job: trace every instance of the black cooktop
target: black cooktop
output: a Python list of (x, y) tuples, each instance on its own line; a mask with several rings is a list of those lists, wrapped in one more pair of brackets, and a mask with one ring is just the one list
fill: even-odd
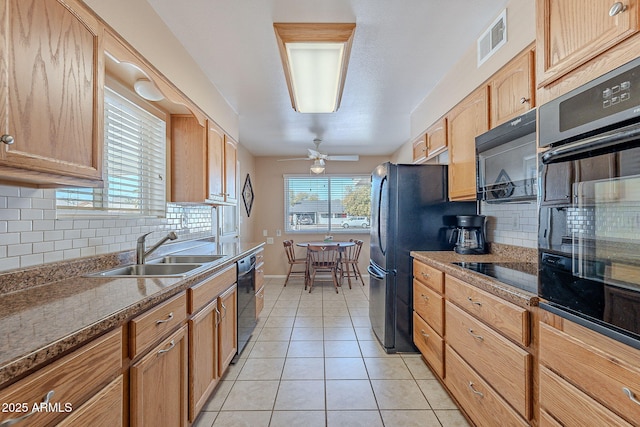
[(537, 294), (538, 290), (537, 267), (535, 263), (519, 262), (454, 262), (453, 264), (496, 279), (502, 282), (526, 291)]

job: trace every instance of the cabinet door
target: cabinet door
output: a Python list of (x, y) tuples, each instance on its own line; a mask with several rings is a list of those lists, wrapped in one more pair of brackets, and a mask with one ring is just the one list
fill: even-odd
[(171, 149), (171, 202), (191, 202), (202, 203), (205, 199), (207, 194), (205, 177), (207, 171), (206, 159), (207, 151), (205, 129), (194, 116), (186, 115), (171, 115), (171, 132), (172, 136)]
[(470, 95), (453, 108), (447, 116), (447, 127), (449, 142), (450, 161), (448, 170), (449, 176), (449, 199), (454, 200), (476, 200), (476, 170), (475, 147), (475, 137), (488, 130), (488, 87), (483, 86)]
[(238, 197), (237, 192), (237, 180), (236, 176), (237, 172), (237, 168), (236, 164), (237, 158), (237, 146), (235, 142), (225, 135), (225, 146), (224, 150), (225, 162), (224, 160), (225, 170), (224, 174), (225, 176), (225, 201), (231, 203), (236, 203)]
[(413, 142), (413, 163), (418, 163), (426, 159), (427, 151), (426, 139), (427, 135), (426, 134), (421, 136)]
[(236, 284), (222, 294), (218, 299), (219, 303), (218, 308), (221, 314), (221, 318), (219, 326), (219, 373), (222, 375), (234, 357), (237, 351), (237, 301), (236, 297), (237, 289)]
[(627, 8), (611, 17), (610, 13), (614, 0), (590, 0), (587, 8), (583, 0), (542, 0), (537, 2), (537, 25), (538, 85), (546, 85), (550, 83), (605, 51), (638, 31), (638, 0), (627, 0), (619, 2)]
[(491, 128), (496, 126), (528, 111), (535, 106), (534, 93), (534, 89), (535, 81), (533, 71), (534, 57), (532, 51), (528, 50), (523, 54), (517, 57), (509, 63), (493, 76), (489, 84), (491, 93), (490, 97), (491, 109)]
[(218, 382), (220, 376), (218, 370), (218, 324), (220, 320), (220, 313), (217, 308), (219, 300), (215, 299), (194, 316), (189, 322), (189, 420), (193, 423)]
[(431, 126), (427, 131), (426, 138), (427, 158), (430, 158), (443, 152), (447, 147), (447, 129), (446, 118), (442, 118)]
[[(13, 137), (12, 144), (6, 138), (0, 150), (0, 164), (22, 169), (102, 181), (103, 114), (102, 89), (104, 81), (102, 38), (103, 26), (76, 0), (47, 0), (37, 1), (7, 0), (2, 7), (2, 27), (0, 35), (3, 48), (0, 55), (4, 70), (0, 75), (0, 113), (1, 133)], [(42, 183), (52, 183), (46, 176), (41, 176)]]
[(187, 371), (188, 367), (187, 352), (187, 326), (185, 325), (154, 348), (145, 356), (130, 368), (130, 393), (131, 427), (138, 427), (154, 426), (159, 427), (179, 427), (188, 425), (187, 416)]
[(77, 409), (74, 408), (70, 416), (64, 419), (57, 427), (118, 427), (123, 425), (123, 377), (121, 374), (117, 379), (105, 387), (87, 402)]
[(208, 165), (208, 198), (214, 201), (223, 202), (225, 198), (224, 185), (224, 151), (225, 147), (224, 138), (224, 132), (212, 122), (208, 122), (208, 153), (207, 157)]

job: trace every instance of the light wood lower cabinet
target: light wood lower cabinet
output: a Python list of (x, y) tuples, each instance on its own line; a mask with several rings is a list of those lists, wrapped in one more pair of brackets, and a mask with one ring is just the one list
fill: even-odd
[(70, 416), (63, 420), (57, 427), (117, 427), (123, 425), (123, 377), (121, 374), (118, 378), (104, 388), (78, 409), (73, 411)]
[(189, 320), (189, 417), (190, 423), (194, 421), (218, 382), (222, 373), (218, 369), (218, 325), (221, 317), (218, 308), (218, 300), (214, 299)]
[(432, 369), (440, 378), (444, 378), (445, 374), (444, 367), (444, 339), (435, 332), (423, 318), (414, 311), (413, 316), (413, 339), (415, 344), (418, 348), (424, 358)]
[(130, 421), (132, 427), (144, 427), (148, 426), (161, 427), (179, 427), (188, 425), (188, 406), (187, 399), (188, 389), (187, 385), (188, 365), (187, 326), (184, 325), (151, 350), (130, 368), (130, 391), (131, 395), (130, 408), (131, 412)]
[(222, 294), (218, 299), (218, 309), (221, 314), (219, 326), (219, 372), (224, 372), (236, 354), (237, 350), (237, 286), (234, 285)]
[[(559, 328), (544, 322), (540, 322), (540, 336), (539, 359), (541, 372), (545, 368), (559, 375), (568, 383), (621, 418), (632, 424), (640, 422), (640, 385), (640, 351), (632, 348), (564, 319), (556, 318)], [(551, 397), (540, 403), (553, 416), (556, 409), (549, 408)], [(550, 386), (541, 382), (541, 400)], [(559, 388), (551, 385), (553, 391)]]
[[(11, 420), (25, 418), (24, 424), (37, 427), (53, 425), (70, 415), (92, 396), (100, 393), (100, 389), (122, 372), (122, 330), (118, 329), (85, 345), (79, 349), (12, 385), (0, 392), (0, 402), (17, 404), (0, 412), (0, 425)], [(122, 405), (116, 405), (103, 408), (105, 416), (115, 419), (122, 413)], [(35, 405), (43, 402), (56, 409), (33, 413), (27, 417)]]
[(529, 424), (517, 414), (491, 386), (448, 345), (446, 345), (446, 364), (447, 376), (445, 380), (446, 385), (476, 425), (493, 427), (497, 424), (506, 426), (528, 426)]
[(630, 427), (631, 425), (587, 395), (579, 390), (563, 379), (546, 368), (540, 367), (540, 402), (541, 410), (554, 421), (547, 423), (541, 421), (541, 425), (552, 425), (555, 421), (558, 425), (571, 426), (621, 426)]

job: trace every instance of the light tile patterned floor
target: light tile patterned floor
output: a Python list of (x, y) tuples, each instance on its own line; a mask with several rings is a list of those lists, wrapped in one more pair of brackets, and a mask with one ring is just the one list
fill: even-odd
[(467, 422), (425, 364), (417, 354), (386, 354), (375, 339), (368, 318), (368, 287), (357, 282), (350, 290), (347, 285), (336, 294), (331, 282), (317, 282), (311, 294), (304, 291), (302, 281), (291, 279), (287, 287), (283, 287), (284, 278), (266, 278), (265, 307), (253, 336), (237, 363), (230, 367), (194, 425), (198, 427), (281, 427), (305, 426), (384, 427), (467, 427)]

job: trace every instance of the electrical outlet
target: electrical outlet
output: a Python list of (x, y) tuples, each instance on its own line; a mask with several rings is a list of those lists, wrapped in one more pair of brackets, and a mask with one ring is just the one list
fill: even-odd
[(269, 244), (274, 244), (274, 240), (273, 237), (269, 237), (266, 239), (266, 243)]
[(282, 234), (280, 229), (277, 229), (276, 232), (276, 236), (278, 237), (282, 236), (280, 235)]
[(266, 237), (268, 236), (268, 231), (267, 229), (263, 229), (263, 236)]

